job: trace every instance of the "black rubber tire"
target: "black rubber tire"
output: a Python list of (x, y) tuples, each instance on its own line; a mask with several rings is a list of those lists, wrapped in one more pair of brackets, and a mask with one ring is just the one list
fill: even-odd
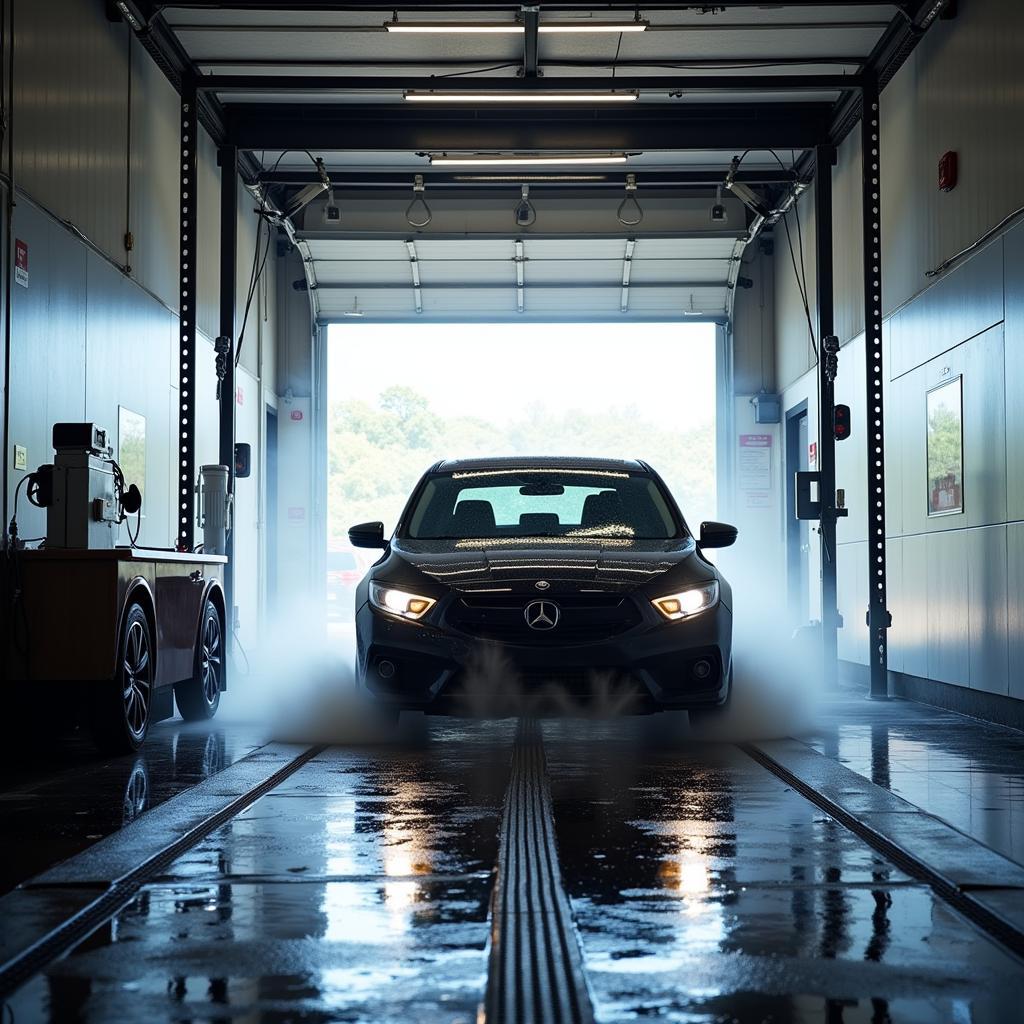
[(102, 682), (100, 696), (90, 706), (91, 731), (97, 744), (102, 750), (112, 753), (129, 753), (139, 750), (147, 735), (151, 717), (155, 665), (153, 637), (148, 617), (140, 604), (132, 602), (126, 610), (119, 639), (117, 671), (113, 680)]
[(223, 625), (219, 610), (212, 600), (207, 599), (200, 621), (196, 644), (194, 670), (192, 678), (177, 682), (174, 687), (175, 698), (179, 712), (186, 721), (212, 720), (218, 709), (223, 685), (224, 657), (225, 651)]

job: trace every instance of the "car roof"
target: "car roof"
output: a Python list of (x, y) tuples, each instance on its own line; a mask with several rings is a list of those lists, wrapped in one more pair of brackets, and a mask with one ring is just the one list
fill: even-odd
[(612, 459), (588, 457), (566, 457), (544, 456), (537, 457), (508, 456), (502, 457), (460, 459), (440, 461), (431, 468), (431, 472), (447, 473), (452, 472), (472, 472), (489, 470), (546, 469), (564, 469), (610, 471), (637, 473), (649, 473), (650, 469), (645, 463), (635, 460)]

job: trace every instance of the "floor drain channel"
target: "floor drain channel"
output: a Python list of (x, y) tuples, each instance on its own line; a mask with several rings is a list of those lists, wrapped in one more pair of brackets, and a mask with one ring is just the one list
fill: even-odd
[(581, 953), (568, 899), (562, 886), (557, 857), (552, 810), (541, 731), (537, 721), (526, 719), (520, 721), (513, 752), (511, 774), (505, 802), (498, 871), (492, 910), (491, 949), (485, 1007), (487, 1024), (506, 1024), (528, 1021), (532, 1024), (573, 1024), (593, 1021), (592, 1006), (583, 971)]

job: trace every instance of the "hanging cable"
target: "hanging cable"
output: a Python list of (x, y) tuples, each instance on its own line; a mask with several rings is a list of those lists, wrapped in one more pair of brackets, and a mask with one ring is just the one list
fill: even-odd
[[(405, 217), (409, 225), (415, 228), (422, 228), (428, 226), (432, 219), (432, 213), (424, 198), (425, 189), (424, 178), (422, 174), (416, 174), (414, 178), (413, 191), (414, 197), (405, 211)], [(417, 219), (414, 219), (414, 211), (421, 206), (422, 212), (415, 215)]]
[[(257, 221), (253, 260), (241, 327), (239, 331), (235, 353), (235, 367), (239, 365), (240, 357), (251, 306), (266, 264), (272, 242), (271, 224), (268, 215), (268, 195), (264, 186), (261, 197), (260, 206), (256, 209)], [(315, 157), (309, 150), (283, 150), (278, 156), (271, 168), (270, 173), (275, 172), (286, 155), (291, 152), (304, 152), (309, 158), (318, 172), (323, 173), (323, 160)], [(261, 245), (264, 227), (266, 231), (265, 247)]]
[(617, 210), (617, 218), (620, 224), (626, 227), (633, 227), (639, 224), (643, 219), (643, 211), (636, 197), (637, 187), (636, 176), (633, 172), (626, 175), (625, 196)]

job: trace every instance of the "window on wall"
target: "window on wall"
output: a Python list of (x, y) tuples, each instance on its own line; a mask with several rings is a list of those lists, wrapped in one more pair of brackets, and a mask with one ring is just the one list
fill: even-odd
[(927, 392), (927, 459), (928, 481), (928, 516), (935, 516), (962, 513), (964, 509), (963, 476), (962, 377), (958, 376)]

